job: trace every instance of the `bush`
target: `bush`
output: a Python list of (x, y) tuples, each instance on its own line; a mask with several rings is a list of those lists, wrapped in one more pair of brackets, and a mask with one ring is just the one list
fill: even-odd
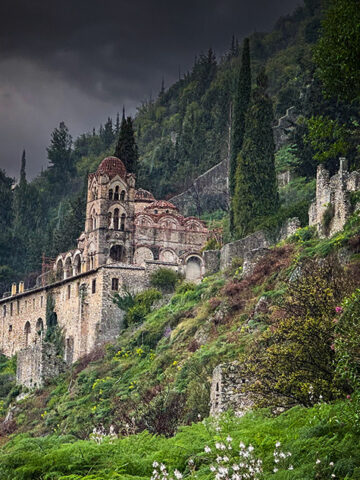
[(174, 291), (176, 285), (180, 279), (180, 275), (175, 271), (168, 268), (160, 268), (151, 274), (150, 278), (150, 282), (152, 286), (160, 289), (165, 292), (170, 292)]
[(127, 309), (127, 313), (125, 319), (126, 324), (129, 325), (141, 323), (145, 320), (146, 316), (150, 313), (153, 303), (158, 300), (162, 297), (161, 293), (155, 289), (149, 289), (135, 296), (133, 300), (133, 305)]

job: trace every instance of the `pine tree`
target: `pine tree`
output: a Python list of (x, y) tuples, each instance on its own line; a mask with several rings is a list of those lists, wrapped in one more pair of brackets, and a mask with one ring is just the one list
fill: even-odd
[[(229, 181), (230, 199), (232, 200), (235, 194), (237, 159), (242, 147), (243, 143), (245, 128), (245, 117), (249, 104), (251, 92), (251, 77), (250, 58), (249, 39), (245, 37), (243, 45), (242, 61), (238, 76), (233, 109), (232, 130), (229, 175)], [(234, 230), (234, 216), (233, 209), (230, 207), (230, 229), (232, 234)]]
[(116, 138), (119, 134), (120, 130), (120, 122), (119, 113), (117, 113), (115, 127), (115, 136)]
[(48, 157), (50, 165), (49, 169), (50, 171), (50, 179), (52, 183), (63, 182), (61, 179), (66, 180), (68, 176), (74, 173), (74, 167), (72, 155), (72, 138), (64, 122), (60, 122), (59, 127), (54, 129), (51, 135), (51, 141), (50, 145), (47, 149)]
[(266, 93), (267, 83), (267, 78), (263, 70), (259, 75), (257, 81), (257, 86), (253, 93), (251, 103), (246, 118), (245, 132), (242, 150), (238, 157), (238, 164), (236, 172), (236, 186), (233, 200), (234, 222), (236, 237), (243, 237), (256, 228), (256, 223), (260, 218), (275, 212), (278, 206), (278, 195), (275, 168), (275, 148), (272, 129), (273, 121), (273, 109), (271, 100)]
[(114, 134), (112, 120), (110, 116), (104, 126), (103, 135), (103, 141), (105, 149), (107, 149), (110, 147), (114, 140)]
[(138, 151), (135, 139), (132, 119), (129, 115), (125, 120), (125, 112), (123, 109), (123, 116), (121, 124), (119, 136), (114, 155), (122, 160), (128, 172), (136, 173), (137, 169), (138, 155)]

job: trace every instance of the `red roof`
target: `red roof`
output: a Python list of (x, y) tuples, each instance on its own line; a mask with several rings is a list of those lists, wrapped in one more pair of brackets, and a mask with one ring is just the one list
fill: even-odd
[(164, 200), (159, 200), (152, 203), (145, 208), (145, 210), (156, 209), (167, 209), (178, 210), (176, 206), (169, 202)]
[(123, 163), (119, 158), (112, 156), (104, 158), (100, 164), (97, 170), (96, 175), (101, 175), (105, 174), (109, 176), (110, 179), (118, 175), (122, 178), (126, 178), (127, 172), (125, 167)]

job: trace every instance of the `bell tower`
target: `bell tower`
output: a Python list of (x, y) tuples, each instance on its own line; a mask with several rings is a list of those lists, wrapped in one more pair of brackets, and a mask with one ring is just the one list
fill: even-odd
[(128, 173), (122, 161), (116, 157), (107, 157), (100, 164), (96, 172), (89, 175), (88, 180), (85, 233), (84, 257), (86, 261), (86, 270), (91, 270), (105, 264), (117, 263), (132, 263), (133, 257), (133, 238), (135, 183), (135, 174)]

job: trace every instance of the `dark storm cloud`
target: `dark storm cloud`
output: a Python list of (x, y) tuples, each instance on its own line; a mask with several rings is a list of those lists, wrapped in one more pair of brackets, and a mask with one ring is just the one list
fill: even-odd
[(164, 75), (167, 86), (177, 78), (179, 65), (182, 72), (190, 68), (195, 55), (211, 46), (220, 54), (227, 49), (233, 32), (240, 38), (254, 31), (269, 30), (278, 17), (291, 12), (301, 0), (205, 0), (181, 1), (145, 0), (70, 0), (56, 1), (2, 0), (0, 7), (0, 164), (14, 174), (17, 170), (20, 148), (27, 147), (33, 159), (32, 173), (39, 169), (39, 165), (46, 163), (45, 147), (52, 129), (61, 119), (67, 121), (74, 135), (97, 125), (109, 115), (114, 115), (124, 102), (132, 112), (141, 100), (157, 93)]

